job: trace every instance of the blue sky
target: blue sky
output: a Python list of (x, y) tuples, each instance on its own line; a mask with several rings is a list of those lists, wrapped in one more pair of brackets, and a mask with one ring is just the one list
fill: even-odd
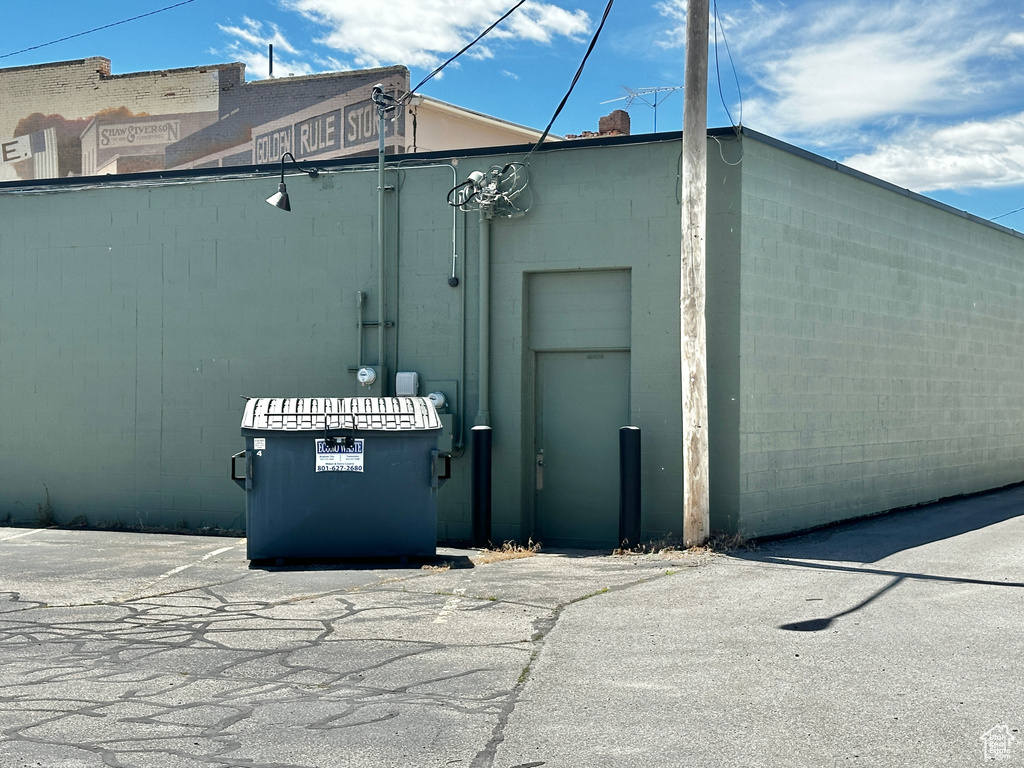
[[(719, 34), (720, 96), (713, 49), (710, 64), (709, 126), (724, 126), (741, 119), (742, 124), (989, 219), (1024, 205), (1024, 6), (1018, 0), (922, 1), (832, 0), (718, 0), (719, 28), (731, 48), (735, 74)], [(111, 59), (114, 74), (231, 61), (245, 61), (249, 80), (267, 76), (267, 43), (275, 43), (275, 76), (404, 63), (416, 82), (514, 3), (510, 0), (194, 0), (155, 15), (24, 53), (3, 55), (171, 5), (182, 0), (105, 0), (101, 3), (38, 0), (24, 5), (5, 23), (0, 52), (0, 67), (19, 66), (98, 55)], [(605, 6), (605, 0), (530, 0), (482, 43), (422, 89), (425, 94), (518, 123), (543, 128), (567, 88)], [(624, 96), (623, 86), (636, 89), (682, 85), (685, 0), (617, 0), (586, 70), (554, 129), (558, 134), (595, 130), (599, 116), (626, 102), (601, 103)], [(657, 115), (659, 131), (681, 127), (682, 98), (680, 92), (662, 93)], [(637, 100), (630, 109), (634, 134), (653, 130), (655, 110)], [(999, 223), (1024, 231), (1023, 211), (999, 219)]]

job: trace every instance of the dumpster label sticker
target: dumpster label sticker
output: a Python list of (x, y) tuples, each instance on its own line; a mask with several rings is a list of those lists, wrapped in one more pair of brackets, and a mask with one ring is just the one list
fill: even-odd
[(345, 448), (343, 442), (338, 442), (333, 445), (328, 445), (325, 439), (316, 439), (316, 461), (315, 472), (339, 471), (344, 472), (363, 472), (363, 452), (364, 440), (356, 438), (351, 448)]
[(266, 450), (266, 438), (254, 438), (254, 450)]

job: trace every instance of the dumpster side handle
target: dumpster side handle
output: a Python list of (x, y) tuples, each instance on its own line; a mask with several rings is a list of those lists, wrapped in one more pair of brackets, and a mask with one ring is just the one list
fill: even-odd
[(431, 488), (439, 488), (446, 481), (451, 478), (451, 454), (446, 452), (440, 451), (435, 449), (431, 451)]
[[(252, 486), (252, 461), (250, 451), (241, 451), (231, 456), (231, 479), (236, 482), (239, 486), (245, 490), (251, 490)], [(245, 458), (245, 476), (237, 476), (235, 470), (236, 464), (236, 460), (244, 456)]]

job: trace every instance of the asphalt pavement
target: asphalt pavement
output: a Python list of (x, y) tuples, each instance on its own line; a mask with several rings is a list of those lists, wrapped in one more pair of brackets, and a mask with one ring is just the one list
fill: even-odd
[(444, 549), (431, 561), (250, 566), (240, 539), (77, 530), (0, 528), (0, 766), (163, 768), (330, 768), (334, 766), (451, 766), (515, 768), (601, 766), (972, 766), (995, 760), (1024, 765), (1022, 658), (1024, 630), (1024, 487), (1015, 487), (723, 553), (700, 552), (618, 555), (594, 552), (541, 552), (532, 557), (482, 564), (477, 551)]

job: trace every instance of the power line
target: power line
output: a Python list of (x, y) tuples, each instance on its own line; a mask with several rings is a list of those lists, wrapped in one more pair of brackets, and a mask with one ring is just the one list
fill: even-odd
[(991, 218), (990, 221), (994, 221), (997, 219), (999, 219), (1021, 211), (1024, 211), (1024, 207), (1022, 207), (1008, 212)]
[(566, 93), (559, 104), (538, 141), (526, 156), (523, 162), (528, 162), (529, 158), (546, 139), (555, 121), (565, 105), (581, 75), (588, 59), (596, 44), (613, 4), (614, 0), (608, 0), (600, 22), (581, 61), (578, 69)]
[[(718, 86), (720, 96), (723, 106), (732, 125), (737, 125), (732, 116), (725, 99), (723, 91), (719, 66), (718, 45), (718, 40), (719, 30), (721, 26), (717, 6), (717, 0), (714, 0), (713, 9), (713, 14), (715, 26), (715, 63)], [(738, 78), (738, 74), (731, 53), (726, 36), (724, 27), (721, 27), (721, 33), (722, 39), (725, 45), (731, 67), (733, 72), (739, 100), (739, 121), (738, 125), (742, 126), (742, 115), (743, 109), (742, 94)]]
[(526, 0), (520, 0), (494, 22), (480, 33), (476, 38), (431, 72), (413, 88), (402, 97), (401, 101), (404, 102), (416, 92), (423, 85), (439, 73), (452, 62), (464, 53), (495, 28), (499, 24), (526, 2)]
[(106, 29), (114, 27), (143, 18), (195, 2), (195, 0), (182, 0), (182, 1), (166, 7), (116, 22), (57, 39), (49, 42), (33, 46), (9, 53), (0, 55), (0, 59), (9, 57), (35, 50)]

